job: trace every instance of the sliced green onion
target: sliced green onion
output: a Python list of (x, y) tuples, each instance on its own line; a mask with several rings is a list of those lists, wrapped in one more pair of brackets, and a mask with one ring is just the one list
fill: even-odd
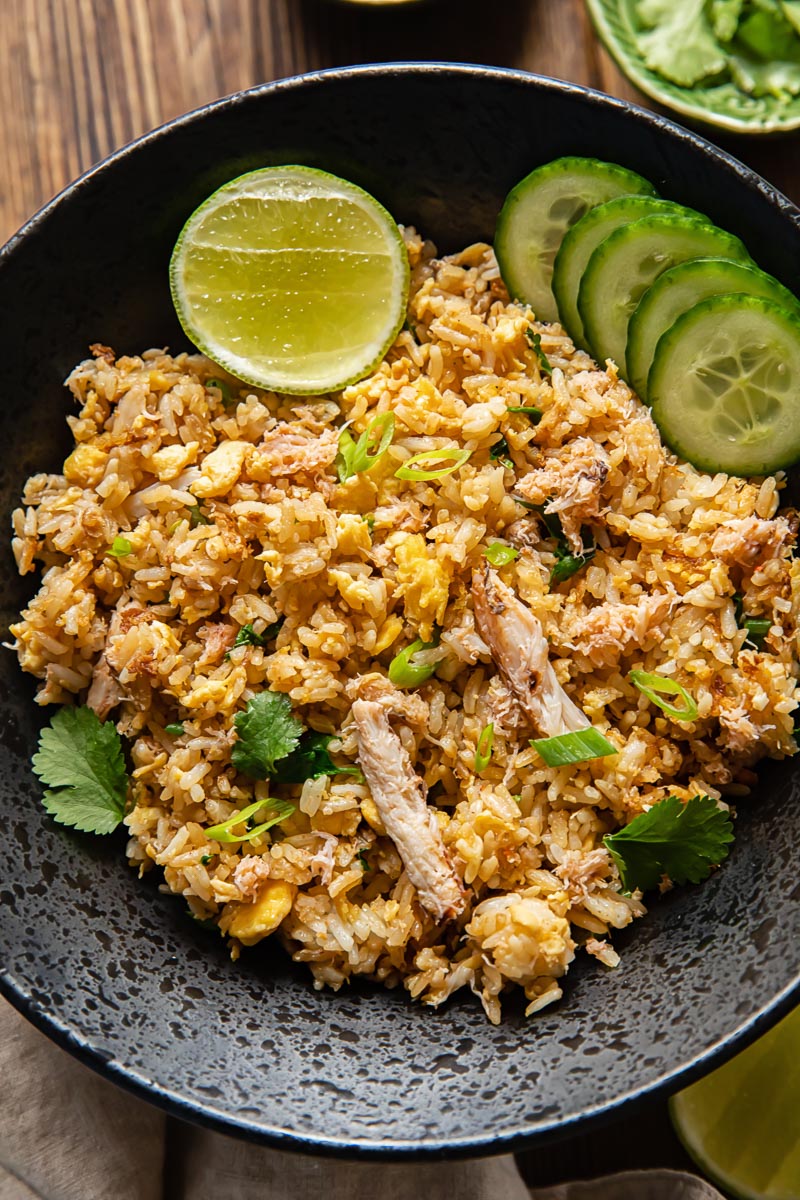
[(133, 547), (131, 542), (126, 538), (122, 536), (117, 536), (114, 539), (108, 551), (109, 555), (119, 558), (125, 557), (129, 555), (133, 552)]
[(618, 749), (592, 725), (584, 729), (545, 739), (532, 739), (530, 743), (537, 751), (548, 767), (558, 767), (619, 753)]
[(188, 507), (190, 529), (202, 525), (210, 525), (210, 521), (201, 510), (199, 505)]
[(172, 736), (178, 737), (183, 735), (185, 731), (184, 725), (181, 723), (173, 723), (165, 726), (165, 732)]
[(406, 689), (418, 686), (433, 675), (439, 663), (416, 664), (412, 661), (413, 657), (421, 651), (436, 648), (437, 642), (425, 642), (417, 639), (395, 656), (390, 664), (388, 673), (389, 679), (395, 686)]
[(487, 767), (492, 757), (494, 733), (494, 727), (492, 722), (482, 730), (477, 743), (475, 755), (475, 771), (478, 775)]
[[(394, 473), (396, 477), (404, 480), (417, 481), (426, 481), (442, 478), (456, 471), (467, 462), (471, 455), (471, 451), (453, 446), (434, 450), (426, 451), (411, 457)], [(432, 462), (441, 460), (452, 460), (452, 465), (445, 467), (429, 470), (419, 468), (413, 465), (422, 462)]]
[(747, 641), (751, 642), (759, 651), (762, 647), (764, 639), (769, 632), (772, 626), (772, 622), (770, 619), (748, 618), (744, 622), (744, 627), (747, 632)]
[(533, 424), (537, 424), (541, 419), (543, 415), (543, 411), (534, 406), (507, 406), (507, 412), (523, 414), (529, 416)]
[(564, 552), (563, 547), (559, 546), (556, 550), (556, 562), (551, 571), (550, 580), (551, 585), (560, 583), (571, 577), (585, 566), (593, 557), (596, 551), (594, 546), (586, 548), (584, 554), (576, 556), (568, 552)]
[[(652, 673), (635, 670), (629, 673), (629, 679), (649, 700), (660, 708), (669, 716), (676, 720), (691, 722), (698, 718), (698, 708), (694, 699), (684, 687), (672, 679)], [(679, 696), (684, 703), (680, 708), (663, 699), (663, 695)]]
[(220, 392), (223, 405), (227, 408), (235, 401), (230, 387), (224, 380), (214, 377), (207, 380), (205, 384), (206, 388), (214, 388)]
[[(347, 428), (342, 430), (339, 437), (339, 453), (337, 457), (337, 470), (340, 481), (344, 482), (353, 475), (367, 471), (374, 467), (387, 451), (394, 437), (395, 425), (394, 413), (388, 411), (375, 415), (356, 442)], [(377, 442), (374, 451), (369, 448)]]
[(526, 338), (537, 357), (542, 373), (548, 376), (552, 376), (552, 368), (546, 355), (541, 347), (541, 335), (530, 328), (526, 330)]
[(483, 553), (485, 558), (495, 567), (500, 567), (508, 564), (516, 560), (519, 555), (519, 551), (512, 546), (499, 542), (494, 542), (489, 545)]
[[(292, 802), (281, 800), (260, 800), (236, 813), (225, 821), (204, 831), (207, 838), (222, 843), (237, 843), (251, 840), (267, 830), (291, 816), (296, 807)], [(239, 825), (248, 823), (258, 811), (267, 808), (274, 810), (275, 815), (266, 821), (251, 828), (242, 836), (238, 836), (230, 831)]]
[(513, 462), (510, 458), (510, 448), (504, 435), (501, 435), (498, 441), (493, 444), (490, 448), (490, 460), (495, 461), (499, 461), (504, 468), (510, 470), (514, 470), (515, 466)]

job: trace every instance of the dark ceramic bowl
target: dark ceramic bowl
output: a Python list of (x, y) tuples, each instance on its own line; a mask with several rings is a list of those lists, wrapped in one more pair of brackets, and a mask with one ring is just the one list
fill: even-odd
[[(491, 1027), (474, 997), (460, 994), (437, 1013), (411, 1002), (406, 994), (357, 985), (336, 995), (313, 991), (309, 974), (269, 946), (230, 963), (222, 943), (188, 919), (181, 902), (138, 880), (123, 862), (123, 839), (74, 836), (46, 818), (29, 762), (39, 723), (31, 682), (7, 653), (0, 660), (0, 822), (6, 847), (0, 876), (2, 991), (39, 1028), (101, 1073), (179, 1115), (277, 1146), (365, 1156), (471, 1154), (523, 1147), (689, 1081), (767, 1028), (798, 998), (800, 954), (800, 815), (798, 773), (789, 762), (765, 768), (757, 794), (740, 805), (736, 845), (726, 865), (704, 887), (679, 889), (653, 904), (651, 916), (616, 938), (622, 965), (611, 973), (583, 956), (567, 977), (564, 1001), (527, 1022), (512, 1001), (501, 1026)], [(166, 265), (178, 231), (191, 210), (219, 184), (260, 164), (302, 162), (355, 180), (381, 199), (398, 220), (415, 224), (447, 251), (490, 237), (506, 190), (534, 166), (562, 154), (589, 155), (622, 163), (650, 178), (663, 195), (698, 208), (744, 239), (762, 266), (791, 286), (800, 276), (800, 215), (787, 200), (738, 163), (672, 123), (615, 100), (557, 81), (478, 67), (402, 65), (343, 70), (281, 82), (221, 101), (149, 135), (85, 175), (30, 222), (0, 254), (0, 360), (3, 366), (1, 503), (6, 521), (30, 472), (59, 469), (68, 443), (64, 419), (71, 407), (61, 381), (95, 340), (127, 352), (185, 344), (170, 303)], [(3, 615), (7, 624), (36, 587), (33, 578), (17, 579), (7, 547), (3, 550)]]

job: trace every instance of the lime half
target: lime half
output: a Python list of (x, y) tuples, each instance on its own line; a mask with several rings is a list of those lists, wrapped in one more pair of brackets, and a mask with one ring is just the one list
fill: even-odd
[(252, 171), (222, 186), (191, 215), (178, 238), (170, 263), (170, 285), (177, 314), (188, 337), (211, 359), (247, 383), (282, 392), (312, 394), (333, 391), (364, 377), (382, 359), (403, 324), (410, 271), (402, 236), (390, 214), (364, 190), (331, 174), (301, 166), (280, 166)]
[(800, 1195), (800, 1007), (768, 1033), (725, 1065), (674, 1097), (670, 1103), (671, 1119), (688, 1152), (706, 1174), (727, 1191), (743, 1200), (797, 1200)]

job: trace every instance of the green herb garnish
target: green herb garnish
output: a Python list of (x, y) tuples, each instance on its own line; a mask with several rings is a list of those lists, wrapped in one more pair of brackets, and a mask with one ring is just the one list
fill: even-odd
[(55, 714), (49, 726), (41, 731), (38, 751), (32, 759), (33, 771), (47, 787), (42, 799), (45, 808), (57, 822), (86, 832), (108, 834), (118, 827), (125, 813), (128, 783), (120, 736), (112, 722), (103, 723), (89, 707), (64, 707)]
[[(267, 799), (257, 801), (236, 813), (225, 821), (204, 830), (205, 835), (208, 839), (223, 843), (238, 843), (252, 840), (277, 824), (287, 819), (294, 813), (296, 806), (291, 801)], [(273, 815), (259, 824), (253, 824), (251, 819), (262, 809), (269, 809), (273, 811)], [(243, 824), (245, 825), (245, 834), (236, 835), (233, 830)]]
[(758, 650), (762, 650), (764, 640), (773, 625), (771, 619), (749, 618), (745, 618), (744, 625), (748, 635), (747, 639)]
[(292, 704), (285, 694), (265, 690), (250, 699), (244, 711), (236, 714), (234, 722), (238, 737), (232, 748), (231, 760), (235, 768), (254, 779), (265, 779), (274, 772), (276, 762), (285, 758), (295, 750), (303, 732), (302, 722), (292, 714)]
[(200, 863), (203, 865), (207, 865), (211, 861), (214, 856), (211, 854), (203, 854), (200, 859)]
[(166, 733), (172, 736), (178, 737), (183, 735), (185, 731), (183, 723), (171, 723), (164, 727)]
[(365, 851), (362, 850), (358, 852), (356, 856), (360, 863), (364, 872), (368, 871), (370, 869), (366, 857)]
[(360, 768), (354, 765), (340, 766), (335, 763), (328, 752), (328, 748), (331, 742), (337, 740), (333, 736), (307, 730), (302, 736), (296, 749), (278, 763), (271, 774), (271, 778), (277, 783), (286, 784), (301, 784), (307, 779), (315, 779), (323, 776), (352, 775), (358, 780), (364, 779)]
[(395, 419), (393, 412), (383, 412), (374, 416), (356, 442), (347, 428), (342, 429), (339, 438), (338, 452), (335, 463), (339, 480), (343, 482), (356, 474), (368, 471), (377, 464), (387, 451), (394, 437)]
[(220, 392), (223, 405), (227, 408), (235, 402), (230, 386), (227, 382), (217, 377), (207, 379), (205, 384), (206, 388), (214, 388)]
[(242, 626), (238, 631), (233, 645), (234, 649), (243, 645), (249, 645), (261, 647), (265, 646), (276, 637), (285, 621), (285, 617), (281, 617), (267, 626), (262, 634), (255, 632), (252, 622)]
[(529, 416), (532, 424), (538, 424), (543, 414), (543, 411), (534, 406), (508, 406), (506, 412), (522, 414)]
[(190, 528), (195, 528), (202, 525), (210, 525), (210, 521), (201, 510), (199, 505), (195, 505), (188, 508)]
[(489, 453), (491, 461), (500, 461), (504, 468), (510, 470), (515, 470), (514, 462), (510, 459), (510, 447), (504, 435), (501, 435), (498, 441), (492, 444)]
[(618, 749), (593, 726), (575, 732), (571, 732), (545, 739), (531, 739), (530, 743), (549, 767), (559, 767), (619, 753)]
[[(471, 455), (471, 451), (454, 446), (433, 450), (425, 451), (409, 458), (395, 473), (396, 478), (411, 481), (428, 481), (442, 478), (456, 471), (467, 462)], [(437, 462), (453, 460), (451, 466), (429, 469), (415, 465), (424, 462)]]
[(516, 560), (519, 556), (519, 551), (512, 546), (499, 542), (493, 542), (484, 551), (484, 556), (493, 566), (498, 567), (507, 565)]
[(474, 768), (476, 773), (479, 774), (487, 767), (492, 757), (494, 734), (494, 726), (491, 722), (483, 728), (477, 742)]
[[(676, 720), (688, 722), (696, 721), (698, 714), (698, 707), (690, 693), (681, 685), (670, 678), (638, 670), (630, 671), (629, 679), (649, 700), (660, 708), (669, 716)], [(666, 695), (681, 697), (682, 703), (680, 707), (670, 703), (662, 698)]]
[(109, 555), (119, 558), (125, 557), (129, 555), (133, 552), (133, 547), (131, 542), (122, 535), (115, 537), (108, 551)]
[(604, 837), (603, 842), (617, 865), (623, 887), (629, 892), (637, 889), (643, 891), (656, 887), (664, 874), (677, 884), (702, 882), (713, 868), (725, 859), (734, 836), (729, 813), (718, 808), (714, 800), (704, 795), (696, 795), (684, 804), (675, 796), (669, 796), (632, 820), (627, 826), (615, 833)]
[(388, 672), (389, 679), (395, 686), (406, 689), (418, 686), (433, 675), (439, 663), (415, 664), (413, 660), (415, 655), (422, 651), (432, 649), (437, 646), (438, 641), (426, 642), (417, 639), (394, 657), (390, 664)]
[(548, 376), (552, 376), (553, 369), (546, 355), (541, 347), (541, 334), (528, 328), (525, 336), (530, 346), (536, 354), (542, 373)]

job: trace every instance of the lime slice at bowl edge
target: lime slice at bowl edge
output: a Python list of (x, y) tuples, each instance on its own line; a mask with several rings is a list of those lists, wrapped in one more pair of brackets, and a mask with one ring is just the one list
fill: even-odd
[(800, 1195), (800, 1007), (773, 1029), (726, 1064), (672, 1098), (669, 1105), (673, 1124), (688, 1153), (714, 1182), (742, 1200), (796, 1200)]
[(210, 196), (189, 218), (177, 241), (170, 263), (170, 286), (177, 314), (187, 336), (210, 358), (246, 383), (286, 393), (316, 394), (337, 390), (364, 377), (379, 363), (397, 335), (405, 315), (409, 276), (408, 258), (400, 231), (389, 213), (363, 189), (320, 170), (299, 166), (261, 168), (231, 181)]

